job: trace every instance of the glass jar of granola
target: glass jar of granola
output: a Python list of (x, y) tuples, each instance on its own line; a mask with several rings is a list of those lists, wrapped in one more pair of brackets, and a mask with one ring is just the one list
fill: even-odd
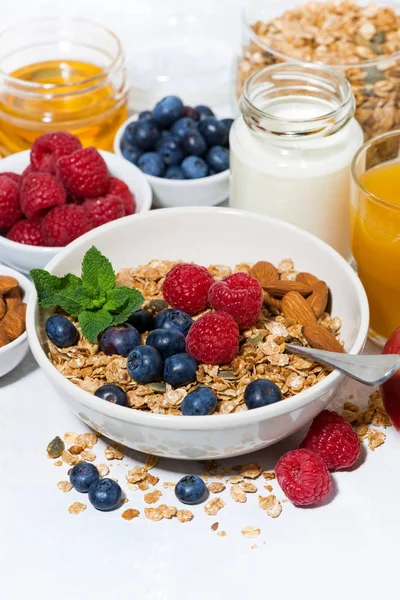
[(339, 71), (350, 81), (356, 101), (356, 118), (363, 128), (365, 139), (400, 126), (400, 14), (398, 3), (388, 1), (383, 5), (367, 4), (353, 0), (345, 0), (341, 2), (296, 0), (250, 0), (244, 14), (242, 51), (237, 64), (236, 95), (239, 99), (245, 81), (250, 74), (265, 66), (289, 60), (328, 64)]
[(349, 213), (351, 178), (350, 167), (353, 156), (363, 142), (362, 129), (354, 118), (355, 101), (349, 82), (338, 72), (324, 65), (291, 63), (286, 62), (267, 67), (253, 74), (245, 83), (240, 103), (241, 115), (233, 124), (230, 135), (231, 163), (231, 206), (261, 213), (290, 222), (318, 236), (333, 247), (347, 259), (351, 257), (349, 237)]

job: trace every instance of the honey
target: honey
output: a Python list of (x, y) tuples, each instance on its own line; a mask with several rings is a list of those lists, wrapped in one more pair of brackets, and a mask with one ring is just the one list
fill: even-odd
[(66, 59), (58, 59), (33, 63), (12, 71), (7, 78), (0, 95), (0, 155), (4, 156), (30, 148), (34, 140), (43, 133), (58, 130), (66, 130), (78, 136), (84, 146), (94, 146), (100, 149), (112, 151), (114, 137), (117, 130), (127, 117), (127, 93), (124, 80), (115, 82), (108, 71), (92, 63)]

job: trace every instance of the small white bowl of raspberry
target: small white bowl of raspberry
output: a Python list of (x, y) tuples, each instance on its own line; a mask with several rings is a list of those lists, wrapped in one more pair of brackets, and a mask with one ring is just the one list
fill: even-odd
[(112, 153), (91, 148), (82, 148), (79, 139), (65, 131), (42, 135), (34, 143), (31, 151), (24, 151), (9, 156), (0, 161), (0, 261), (24, 274), (35, 268), (43, 268), (62, 248), (89, 231), (116, 219), (150, 210), (152, 198), (151, 187), (140, 169)]

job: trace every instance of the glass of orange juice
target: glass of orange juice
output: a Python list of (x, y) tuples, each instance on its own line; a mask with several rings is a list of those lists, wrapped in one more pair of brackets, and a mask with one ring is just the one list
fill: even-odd
[(351, 201), (351, 238), (353, 255), (357, 265), (358, 273), (366, 291), (370, 307), (370, 338), (381, 346), (400, 323), (400, 129), (382, 135), (372, 139), (362, 146), (353, 159), (352, 168), (353, 183)]

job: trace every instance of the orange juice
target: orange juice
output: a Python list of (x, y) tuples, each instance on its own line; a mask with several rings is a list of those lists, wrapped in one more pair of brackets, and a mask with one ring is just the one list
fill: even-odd
[(396, 159), (379, 165), (358, 176), (361, 186), (354, 190), (352, 210), (352, 251), (357, 264), (359, 276), (365, 288), (369, 301), (371, 316), (370, 326), (372, 335), (377, 341), (382, 342), (400, 325), (400, 160)]

